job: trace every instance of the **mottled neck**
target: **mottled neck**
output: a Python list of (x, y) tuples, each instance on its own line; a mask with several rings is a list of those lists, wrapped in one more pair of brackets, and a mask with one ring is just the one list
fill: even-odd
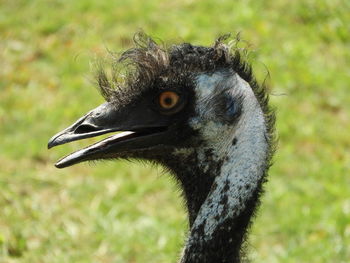
[[(222, 136), (223, 140), (219, 140), (208, 148), (196, 151), (199, 167), (191, 173), (180, 175), (187, 180), (197, 180), (190, 184), (190, 189), (186, 190), (186, 181), (184, 188), (189, 208), (190, 220), (190, 235), (187, 241), (181, 263), (207, 262), (240, 262), (240, 252), (244, 237), (257, 203), (266, 171), (269, 151), (269, 146), (265, 136), (266, 132), (264, 117), (260, 107), (252, 92), (247, 91), (244, 95), (243, 112), (236, 129)], [(208, 151), (213, 151), (210, 155)], [(190, 210), (195, 207), (194, 211)]]

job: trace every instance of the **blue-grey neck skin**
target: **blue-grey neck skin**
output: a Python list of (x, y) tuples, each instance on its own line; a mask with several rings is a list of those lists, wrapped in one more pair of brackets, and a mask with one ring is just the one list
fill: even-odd
[[(190, 124), (194, 130), (198, 130), (203, 143), (200, 147), (189, 149), (178, 149), (173, 153), (183, 158), (183, 165), (179, 164), (175, 167), (170, 167), (176, 174), (182, 184), (189, 212), (190, 234), (182, 256), (181, 263), (205, 262), (239, 262), (241, 246), (261, 191), (261, 186), (268, 167), (269, 145), (265, 135), (267, 131), (263, 112), (250, 86), (236, 74), (229, 75), (220, 73), (215, 73), (208, 76), (203, 74), (197, 78), (196, 94), (197, 100), (196, 117), (190, 120)], [(242, 99), (242, 111), (235, 125), (224, 123), (217, 116), (213, 107), (205, 104), (213, 98), (222, 85), (231, 85), (229, 92), (233, 97)]]

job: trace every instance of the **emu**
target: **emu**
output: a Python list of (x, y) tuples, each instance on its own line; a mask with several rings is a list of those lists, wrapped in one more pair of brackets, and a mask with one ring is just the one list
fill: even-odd
[(274, 131), (275, 115), (269, 104), (269, 97), (266, 87), (257, 83), (252, 73), (250, 65), (243, 59), (240, 51), (226, 44), (226, 37), (218, 38), (212, 47), (196, 46), (186, 43), (176, 45), (166, 48), (158, 44), (143, 33), (135, 35), (135, 46), (121, 54), (119, 58), (114, 60), (116, 70), (111, 77), (101, 65), (97, 73), (97, 80), (100, 91), (106, 102), (88, 113), (69, 127), (52, 137), (48, 144), (48, 148), (73, 141), (113, 132), (119, 132), (105, 139), (73, 153), (56, 162), (56, 167), (64, 168), (84, 161), (106, 159), (140, 159), (155, 162), (167, 168), (179, 182), (187, 206), (190, 231), (180, 261), (182, 263), (207, 262), (211, 263), (230, 262), (237, 263), (244, 259), (242, 248), (253, 216), (258, 204), (274, 150)]

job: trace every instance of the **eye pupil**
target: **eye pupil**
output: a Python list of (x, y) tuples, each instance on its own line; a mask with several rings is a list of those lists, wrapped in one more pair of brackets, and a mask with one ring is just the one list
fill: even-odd
[(173, 104), (173, 99), (169, 97), (166, 97), (164, 100), (164, 105), (165, 103), (168, 107), (169, 106)]

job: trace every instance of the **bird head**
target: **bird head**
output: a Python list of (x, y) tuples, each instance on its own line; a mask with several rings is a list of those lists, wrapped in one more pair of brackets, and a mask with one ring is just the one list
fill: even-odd
[(48, 148), (70, 142), (109, 133), (116, 133), (109, 137), (65, 157), (55, 164), (59, 168), (70, 166), (84, 161), (106, 159), (131, 158), (140, 158), (148, 160), (163, 161), (176, 155), (180, 157), (204, 147), (212, 149), (218, 148), (229, 141), (237, 129), (238, 122), (242, 113), (244, 94), (241, 87), (251, 88), (246, 82), (255, 83), (251, 78), (250, 68), (241, 62), (239, 53), (232, 54), (228, 46), (223, 43), (223, 38), (217, 40), (212, 47), (194, 46), (188, 43), (173, 46), (167, 49), (157, 44), (147, 36), (140, 34), (136, 36), (135, 47), (121, 54), (114, 66), (123, 65), (125, 70), (117, 69), (111, 78), (102, 68), (98, 70), (97, 79), (99, 88), (106, 102), (86, 114), (69, 127), (50, 138)]

